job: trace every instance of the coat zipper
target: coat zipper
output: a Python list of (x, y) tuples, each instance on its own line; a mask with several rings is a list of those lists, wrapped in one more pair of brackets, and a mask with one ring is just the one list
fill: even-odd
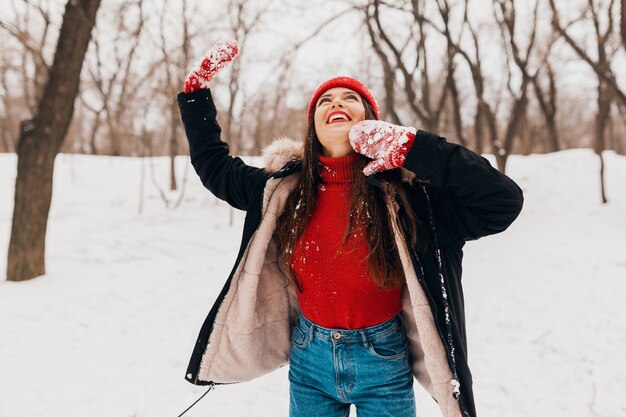
[[(415, 270), (418, 281), (427, 297), (431, 309), (434, 313), (435, 321), (437, 316), (437, 310), (435, 302), (426, 286), (423, 278), (425, 274), (419, 255), (411, 245), (407, 245), (418, 267), (419, 271)], [(436, 326), (439, 337), (446, 353), (446, 357), (448, 362), (448, 366), (452, 372), (454, 380), (459, 384), (460, 384), (456, 371), (456, 365), (452, 365), (455, 361), (452, 357), (451, 351), (445, 336), (441, 332), (440, 326)], [(431, 230), (434, 238), (436, 250), (439, 250), (438, 243), (436, 238), (432, 215), (432, 208), (430, 204), (430, 198), (423, 184), (421, 185), (422, 189), (426, 196), (429, 213)], [(471, 417), (460, 397), (460, 385), (459, 386), (459, 395), (454, 398), (458, 401), (461, 412), (466, 416)], [(400, 217), (405, 236), (408, 236), (409, 231), (405, 216), (398, 216)], [(438, 264), (438, 275), (441, 275), (442, 273)]]

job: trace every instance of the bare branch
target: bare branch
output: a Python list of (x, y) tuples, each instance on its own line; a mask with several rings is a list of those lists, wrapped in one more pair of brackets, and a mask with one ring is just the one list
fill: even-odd
[[(552, 26), (567, 43), (576, 53), (580, 58), (588, 64), (602, 81), (606, 83), (623, 105), (626, 105), (626, 94), (621, 90), (613, 73), (608, 65), (602, 65), (598, 62), (593, 61), (585, 51), (575, 41), (568, 32), (566, 28), (561, 25), (558, 11), (554, 2), (554, 0), (548, 0), (552, 11)], [(612, 19), (611, 13), (609, 12), (608, 18)], [(601, 41), (600, 37), (597, 41)]]

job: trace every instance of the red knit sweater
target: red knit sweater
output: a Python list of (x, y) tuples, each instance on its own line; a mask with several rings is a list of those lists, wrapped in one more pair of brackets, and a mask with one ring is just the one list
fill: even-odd
[[(353, 153), (345, 157), (335, 158), (320, 156), (322, 181), (312, 215), (303, 232), (296, 243), (291, 265), (297, 277), (302, 284), (303, 291), (297, 293), (301, 310), (305, 317), (323, 327), (331, 328), (356, 329), (379, 324), (391, 318), (401, 310), (401, 287), (396, 287), (390, 290), (380, 290), (368, 274), (367, 245), (363, 228), (358, 229), (350, 235), (343, 249), (341, 243), (349, 220), (350, 187), (352, 183), (353, 166), (358, 156)], [(350, 250), (354, 244), (354, 252)]]

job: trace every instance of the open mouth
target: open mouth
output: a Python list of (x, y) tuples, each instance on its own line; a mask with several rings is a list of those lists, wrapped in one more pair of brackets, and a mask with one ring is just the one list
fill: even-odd
[(332, 112), (327, 121), (327, 124), (331, 124), (338, 123), (347, 122), (351, 121), (351, 119), (346, 113), (342, 112)]

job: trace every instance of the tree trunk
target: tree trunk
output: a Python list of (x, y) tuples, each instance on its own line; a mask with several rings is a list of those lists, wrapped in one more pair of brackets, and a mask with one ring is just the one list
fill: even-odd
[(497, 169), (504, 173), (506, 165), (506, 154), (502, 146), (501, 142), (498, 138), (498, 131), (496, 118), (494, 114), (489, 107), (485, 105), (485, 109), (482, 114), (485, 119), (490, 141), (492, 146), (492, 150), (496, 159)]
[(550, 136), (549, 138), (552, 150), (552, 151), (557, 152), (561, 150), (560, 140), (558, 130), (556, 124), (557, 100), (556, 81), (556, 77), (550, 64), (548, 64), (549, 88), (549, 111), (545, 116)]
[(463, 129), (461, 113), (460, 111), (462, 106), (460, 102), (459, 93), (454, 75), (455, 68), (451, 57), (449, 57), (449, 69), (450, 73), (449, 92), (451, 96), (452, 102), (452, 110), (454, 119), (454, 123), (456, 134), (458, 140), (461, 145), (467, 147), (468, 145)]
[(557, 102), (556, 77), (551, 65), (546, 57), (545, 57), (542, 64), (547, 70), (547, 76), (549, 84), (547, 93), (543, 91), (538, 78), (538, 75), (532, 78), (532, 81), (539, 106), (543, 114), (548, 133), (548, 137), (547, 141), (549, 145), (547, 152), (555, 152), (560, 151), (561, 147), (556, 121)]
[(530, 122), (529, 122), (527, 114), (524, 114), (520, 122), (520, 126), (519, 133), (521, 141), (522, 147), (522, 151), (523, 155), (530, 155), (533, 151), (533, 136), (531, 132)]
[(621, 37), (624, 48), (626, 49), (626, 0), (621, 0), (621, 10), (620, 17), (621, 15), (620, 24)]
[(4, 91), (3, 99), (3, 103), (5, 116), (1, 127), (2, 143), (4, 144), (4, 148), (6, 152), (15, 152), (15, 147), (13, 141), (13, 135), (11, 131), (12, 124), (12, 115), (11, 98), (9, 95), (9, 91), (7, 79), (8, 70), (2, 69), (6, 72), (2, 76), (2, 87)]
[(474, 119), (474, 134), (475, 138), (474, 149), (478, 154), (483, 154), (483, 144), (482, 146), (483, 140), (483, 117), (481, 107), (482, 106), (478, 105)]
[(12, 228), (8, 252), (7, 279), (11, 281), (27, 280), (45, 274), (45, 241), (47, 222), (51, 201), (54, 160), (61, 147), (73, 115), (75, 98), (78, 90), (81, 69), (90, 38), (100, 0), (71, 0), (67, 2), (54, 60), (43, 94), (32, 119), (22, 123), (17, 147), (18, 161)]
[(96, 143), (97, 133), (99, 129), (101, 121), (101, 111), (98, 111), (95, 115), (94, 126), (93, 124), (88, 144), (90, 155), (98, 155), (98, 149)]
[(608, 201), (606, 195), (605, 182), (604, 167), (603, 152), (605, 149), (605, 135), (607, 122), (610, 116), (610, 107), (612, 101), (610, 91), (610, 87), (605, 85), (603, 81), (599, 79), (598, 96), (598, 112), (596, 116), (594, 133), (595, 139), (594, 150), (600, 159), (600, 182), (601, 200), (603, 204)]
[(224, 128), (224, 136), (229, 144), (230, 154), (233, 155), (240, 155), (240, 142), (241, 138), (235, 136), (233, 127), (235, 122), (235, 107), (234, 105), (240, 89), (239, 84), (239, 71), (241, 60), (235, 60), (232, 64), (231, 76), (229, 86), (229, 101), (227, 113), (227, 121)]
[(552, 152), (557, 152), (561, 150), (559, 135), (558, 130), (556, 126), (556, 119), (554, 115), (546, 117), (546, 121), (548, 129), (549, 141), (551, 149), (549, 150)]
[(392, 123), (397, 124), (401, 124), (399, 116), (396, 112), (395, 108), (394, 73), (393, 68), (387, 56), (383, 51), (381, 46), (374, 31), (372, 22), (373, 18), (369, 13), (369, 4), (365, 9), (365, 24), (366, 24), (373, 49), (380, 61), (383, 68), (383, 84), (385, 93), (384, 96), (383, 109), (384, 113), (381, 115), (383, 119), (388, 120)]
[(175, 159), (178, 152), (177, 133), (177, 128), (179, 124), (179, 112), (176, 100), (172, 97), (170, 105), (170, 147), (169, 145), (170, 153), (170, 190), (173, 191), (177, 190), (177, 184), (175, 166)]
[(613, 119), (611, 119), (611, 125), (610, 123), (611, 131), (610, 135), (611, 143), (611, 147), (617, 154), (622, 155), (626, 155), (625, 150), (626, 150), (624, 146), (625, 142), (624, 137), (626, 137), (623, 124), (618, 124), (617, 127)]

